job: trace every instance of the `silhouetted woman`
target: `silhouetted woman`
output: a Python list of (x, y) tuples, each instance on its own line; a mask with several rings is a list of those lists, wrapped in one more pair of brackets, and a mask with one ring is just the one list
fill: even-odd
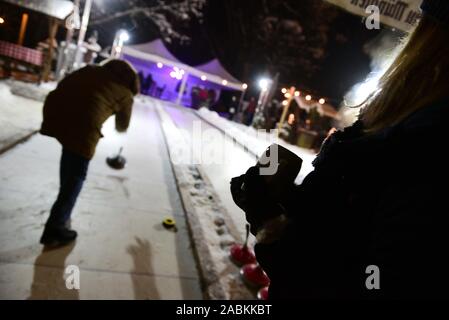
[[(388, 298), (449, 298), (449, 203), (448, 199), (449, 157), (445, 149), (448, 143), (449, 98), (449, 0), (425, 0), (422, 5), (424, 16), (405, 43), (401, 52), (380, 80), (379, 88), (366, 102), (358, 120), (353, 126), (333, 134), (324, 144), (314, 163), (315, 170), (308, 175), (300, 186), (292, 186), (282, 199), (270, 199), (270, 192), (263, 188), (263, 179), (252, 171), (232, 181), (235, 198), (246, 197), (252, 203), (243, 207), (258, 239), (255, 250), (259, 262), (271, 279), (269, 295), (272, 299), (289, 298), (309, 299), (326, 298)], [(274, 201), (280, 203), (283, 209), (278, 215), (277, 231), (268, 227), (269, 221), (260, 220), (261, 213)], [(243, 183), (247, 186), (245, 194), (236, 194), (236, 185)]]

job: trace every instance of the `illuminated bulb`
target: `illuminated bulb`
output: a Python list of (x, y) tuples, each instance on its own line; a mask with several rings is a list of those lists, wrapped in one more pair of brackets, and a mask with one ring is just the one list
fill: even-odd
[(289, 93), (285, 93), (284, 97), (288, 99), (289, 98), (291, 97), (291, 94)]
[(123, 31), (120, 32), (119, 37), (122, 42), (127, 42), (130, 38), (130, 37), (128, 33), (129, 32), (127, 32), (123, 30)]
[(283, 106), (287, 106), (288, 105), (288, 101), (286, 100), (285, 99), (282, 103)]
[(242, 87), (245, 91), (248, 87), (248, 86), (245, 82), (243, 85), (242, 83)]
[(323, 103), (324, 105), (326, 101), (325, 100), (325, 99), (321, 98), (319, 101), (319, 103), (323, 105)]
[(285, 88), (284, 88), (280, 91), (284, 94), (288, 93), (287, 92), (287, 89)]
[(259, 80), (259, 87), (261, 88), (262, 92), (264, 92), (268, 90), (271, 83), (269, 79), (264, 78)]
[(172, 72), (170, 74), (171, 77), (180, 80), (182, 79), (184, 74), (184, 70), (180, 69), (176, 67), (174, 67)]
[(296, 91), (295, 94), (296, 97), (299, 97), (300, 96), (300, 92), (298, 91)]
[(222, 83), (225, 87), (228, 83), (228, 81), (227, 80), (223, 80)]
[(202, 75), (201, 78), (202, 81), (206, 81), (207, 79), (208, 78), (204, 75)]
[(5, 22), (4, 18), (0, 17), (0, 24), (3, 24)]
[(160, 62), (158, 62), (157, 65), (157, 67), (161, 69), (162, 67), (163, 69), (163, 64)]
[(307, 101), (311, 101), (312, 99), (313, 98), (309, 95), (307, 95), (306, 98)]
[(116, 46), (116, 51), (117, 53), (121, 53), (122, 49), (122, 47), (118, 46), (117, 48)]

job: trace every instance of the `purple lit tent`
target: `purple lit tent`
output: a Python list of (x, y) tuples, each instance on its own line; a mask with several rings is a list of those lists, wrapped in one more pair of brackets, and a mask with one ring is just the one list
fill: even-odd
[(219, 94), (223, 89), (244, 91), (243, 84), (230, 75), (223, 67), (218, 60), (213, 60), (205, 64), (195, 67), (188, 66), (180, 61), (170, 53), (161, 40), (158, 39), (151, 42), (142, 44), (128, 46), (124, 46), (122, 50), (122, 57), (134, 65), (137, 70), (141, 72), (146, 76), (150, 73), (155, 84), (156, 90), (161, 94), (159, 97), (165, 100), (176, 102), (177, 104), (190, 105), (191, 101), (190, 90), (196, 86), (214, 90)]

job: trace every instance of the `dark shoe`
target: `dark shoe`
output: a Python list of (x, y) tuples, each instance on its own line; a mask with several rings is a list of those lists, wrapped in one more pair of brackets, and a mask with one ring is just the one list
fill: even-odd
[(46, 227), (40, 240), (40, 243), (46, 246), (58, 246), (65, 245), (75, 240), (77, 236), (77, 232), (69, 229), (65, 227)]

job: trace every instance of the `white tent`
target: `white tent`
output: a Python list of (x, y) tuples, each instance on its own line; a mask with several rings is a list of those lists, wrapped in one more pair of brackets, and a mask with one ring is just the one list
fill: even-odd
[(171, 54), (160, 39), (158, 39), (151, 42), (140, 44), (128, 46), (124, 47), (122, 52), (129, 55), (146, 60), (154, 62), (160, 62), (169, 65), (175, 66), (180, 65), (184, 65), (176, 57)]
[(215, 60), (212, 60), (207, 63), (197, 66), (195, 66), (195, 69), (202, 71), (204, 73), (211, 74), (215, 75), (232, 83), (241, 83), (231, 75), (228, 72), (221, 64), (218, 59), (213, 59)]
[(183, 77), (178, 99), (178, 104), (179, 104), (183, 95), (187, 81), (189, 75), (204, 79), (209, 82), (217, 84), (225, 88), (241, 91), (245, 91), (243, 84), (230, 75), (217, 60), (213, 60), (203, 65), (196, 67), (189, 66), (183, 63), (173, 56), (165, 46), (162, 40), (158, 39), (151, 42), (137, 45), (124, 46), (121, 52), (122, 56), (128, 56), (154, 63), (161, 63), (167, 66), (176, 67), (185, 72), (185, 76)]

